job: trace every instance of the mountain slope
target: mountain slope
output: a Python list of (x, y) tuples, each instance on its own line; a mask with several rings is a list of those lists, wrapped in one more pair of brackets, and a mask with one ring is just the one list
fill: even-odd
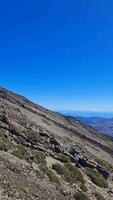
[(104, 134), (108, 135), (113, 137), (113, 118), (96, 117), (78, 117), (76, 118), (87, 124), (88, 125), (92, 126), (93, 127), (97, 130), (103, 133)]
[[(113, 164), (113, 141), (109, 138), (99, 133), (94, 129), (83, 124), (78, 120), (77, 120), (72, 117), (66, 117), (58, 113), (53, 112), (33, 103), (24, 97), (13, 93), (2, 88), (0, 88), (0, 172), (1, 180), (0, 199), (42, 199), (48, 200), (55, 199), (68, 199), (72, 200), (76, 198), (75, 194), (86, 195), (90, 200), (97, 199), (96, 194), (98, 192), (104, 196), (106, 200), (113, 200), (112, 166)], [(99, 180), (95, 183), (92, 179), (87, 169), (90, 169), (90, 173), (98, 173)], [(99, 181), (104, 183), (103, 185), (99, 186)], [(85, 191), (84, 187), (87, 187), (87, 191)], [(83, 194), (80, 193), (81, 190)]]

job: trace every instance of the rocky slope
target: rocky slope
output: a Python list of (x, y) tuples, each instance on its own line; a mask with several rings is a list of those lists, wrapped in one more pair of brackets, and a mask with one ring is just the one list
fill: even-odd
[(94, 129), (83, 124), (79, 121), (71, 117), (66, 117), (58, 113), (53, 112), (33, 103), (27, 99), (19, 95), (17, 95), (2, 88), (0, 88), (0, 199), (3, 200), (46, 200), (53, 200), (51, 199), (60, 200), (88, 200), (99, 200), (103, 199), (108, 200), (112, 200), (113, 198), (113, 141), (109, 138), (100, 134)]

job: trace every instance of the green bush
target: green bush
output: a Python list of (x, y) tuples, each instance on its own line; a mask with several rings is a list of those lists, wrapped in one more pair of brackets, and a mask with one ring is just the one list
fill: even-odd
[(97, 171), (93, 169), (87, 168), (86, 173), (91, 179), (93, 183), (100, 187), (105, 188), (109, 187), (108, 186), (108, 184), (104, 177)]
[(81, 192), (77, 192), (74, 196), (75, 200), (89, 200), (89, 199), (85, 194)]
[(60, 154), (59, 159), (61, 162), (65, 163), (69, 163), (70, 161), (69, 157), (63, 154)]
[(33, 151), (32, 153), (31, 160), (37, 164), (41, 164), (46, 165), (45, 156), (42, 152), (37, 151)]
[(27, 187), (23, 187), (22, 190), (24, 193), (29, 193), (29, 189)]
[(18, 146), (18, 148), (13, 150), (12, 153), (12, 154), (20, 159), (24, 159), (30, 163), (35, 162), (37, 164), (42, 164), (44, 167), (46, 164), (45, 157), (43, 153), (38, 151), (30, 151), (32, 152), (27, 151), (27, 149), (23, 146), (19, 145), (21, 146)]
[(55, 164), (52, 166), (55, 171), (59, 174), (63, 176), (66, 181), (70, 183), (75, 183), (79, 182), (84, 183), (83, 175), (82, 174), (77, 168), (70, 164), (69, 163), (62, 165), (58, 163), (56, 164)]
[(19, 146), (18, 149), (14, 149), (12, 152), (12, 154), (20, 159), (23, 159), (28, 160), (29, 156), (28, 152), (27, 151), (23, 146)]
[(53, 182), (59, 184), (60, 183), (59, 179), (53, 172), (53, 171), (48, 169), (46, 172), (46, 174), (52, 183)]
[(97, 199), (98, 200), (105, 200), (105, 199), (101, 194), (97, 192), (96, 194), (95, 192), (95, 195)]
[(41, 162), (39, 166), (40, 172), (37, 171), (37, 175), (42, 177), (43, 178), (45, 177), (45, 173), (46, 174), (51, 182), (59, 184), (60, 183), (59, 178), (55, 175), (53, 171), (48, 168), (47, 165), (46, 161), (42, 163)]
[(84, 183), (84, 181), (83, 174), (79, 171), (81, 170), (76, 169), (78, 168), (69, 163), (68, 163), (64, 165), (68, 170), (70, 174), (70, 182), (74, 183), (79, 182)]
[(62, 165), (58, 163), (54, 164), (53, 163), (52, 167), (58, 174), (62, 175), (66, 176), (65, 175), (67, 172), (66, 168)]
[(8, 151), (9, 148), (8, 147), (5, 142), (1, 137), (0, 139), (0, 150), (4, 151)]
[(85, 184), (81, 184), (80, 187), (80, 188), (83, 192), (87, 192), (87, 186), (86, 188)]
[(2, 135), (0, 138), (0, 150), (5, 151), (7, 151), (12, 148), (12, 145), (10, 141), (7, 141), (9, 140), (4, 137)]
[(64, 143), (69, 144), (67, 143), (72, 143), (72, 139), (69, 138), (65, 136), (63, 138)]
[(42, 140), (41, 136), (36, 132), (35, 132), (28, 130), (24, 130), (23, 133), (30, 139), (35, 142), (41, 142)]

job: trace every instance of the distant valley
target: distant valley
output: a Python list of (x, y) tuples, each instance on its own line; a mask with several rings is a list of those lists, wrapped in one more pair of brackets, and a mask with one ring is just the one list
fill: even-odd
[(113, 113), (111, 112), (89, 112), (83, 111), (85, 112), (79, 111), (73, 112), (65, 111), (61, 113), (63, 113), (63, 114), (68, 116), (72, 116), (76, 118), (87, 125), (91, 126), (97, 130), (98, 131), (106, 135), (112, 136), (113, 138)]
[(112, 136), (113, 136), (113, 118), (109, 118), (97, 117), (77, 117), (77, 119), (78, 119), (84, 123), (91, 126), (100, 132), (107, 135)]

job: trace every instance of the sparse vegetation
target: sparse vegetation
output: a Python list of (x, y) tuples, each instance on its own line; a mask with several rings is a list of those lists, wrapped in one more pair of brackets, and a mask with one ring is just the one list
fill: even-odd
[(86, 173), (91, 179), (93, 183), (100, 187), (105, 188), (109, 187), (108, 186), (108, 184), (104, 177), (97, 171), (93, 169), (87, 168)]
[(72, 143), (72, 139), (71, 139), (68, 137), (64, 136), (63, 140), (65, 144)]
[(23, 159), (28, 160), (29, 156), (28, 152), (27, 151), (23, 146), (19, 146), (18, 149), (14, 149), (12, 152), (12, 154), (20, 159)]
[(58, 174), (62, 175), (66, 176), (65, 175), (67, 171), (64, 166), (58, 163), (54, 164), (53, 163), (52, 167)]
[(23, 133), (30, 139), (35, 142), (39, 142), (39, 144), (42, 140), (41, 136), (36, 132), (30, 131), (31, 130), (27, 130), (25, 131), (24, 129)]
[(29, 191), (30, 190), (26, 187), (23, 187), (22, 190), (24, 193), (28, 193)]
[(105, 200), (105, 199), (100, 193), (96, 192), (95, 195), (97, 199), (98, 200)]
[(37, 151), (33, 151), (32, 153), (31, 160), (37, 164), (43, 164), (45, 166), (46, 165), (45, 156), (42, 152)]
[(50, 180), (51, 182), (59, 184), (60, 183), (59, 178), (55, 175), (53, 171), (48, 169), (46, 173), (46, 174)]
[(78, 143), (74, 143), (76, 144), (73, 146), (74, 149), (82, 153), (84, 152), (84, 147)]
[(45, 166), (46, 165), (45, 156), (42, 152), (36, 151), (31, 151), (29, 154), (29, 152), (24, 146), (20, 145), (19, 145), (16, 150), (15, 148), (12, 152), (12, 154), (20, 159), (24, 159), (30, 163), (35, 162), (37, 164), (43, 164)]
[(46, 120), (48, 119), (42, 119), (43, 122), (48, 125), (51, 126), (51, 124), (49, 120), (50, 119)]
[(59, 184), (60, 183), (59, 179), (52, 170), (50, 170), (47, 166), (47, 164), (45, 160), (44, 159), (44, 163), (40, 163), (39, 167), (41, 171), (39, 172), (41, 173), (37, 172), (37, 175), (43, 177), (44, 179), (45, 174), (46, 174), (51, 182)]
[(70, 161), (69, 157), (63, 154), (60, 154), (59, 156), (59, 160), (62, 162), (67, 163), (71, 162)]
[(0, 150), (5, 151), (7, 151), (12, 148), (13, 144), (12, 146), (11, 142), (2, 135), (0, 137)]
[(84, 180), (83, 175), (80, 171), (80, 169), (79, 171), (76, 167), (69, 163), (68, 163), (64, 165), (68, 170), (70, 174), (70, 179), (69, 177), (70, 181), (70, 182), (75, 183), (78, 181), (79, 182), (84, 183)]
[(55, 171), (59, 174), (63, 176), (66, 181), (70, 183), (75, 183), (79, 182), (84, 183), (83, 175), (82, 174), (77, 168), (72, 165), (68, 163), (69, 164), (60, 165), (62, 164), (56, 163), (58, 164), (55, 164), (52, 166)]
[(85, 148), (86, 147), (81, 144), (77, 143), (75, 143), (75, 145), (73, 147), (76, 151), (83, 155), (85, 155), (86, 158), (86, 156), (89, 157), (91, 156), (90, 152), (87, 152), (89, 151)]
[(8, 147), (5, 142), (6, 141), (2, 138), (0, 138), (0, 150), (7, 151), (8, 151)]
[(74, 196), (75, 200), (89, 200), (89, 199), (85, 194), (81, 192), (77, 192)]
[(81, 183), (80, 188), (83, 192), (87, 192), (88, 189), (86, 188), (88, 187), (84, 186), (86, 185)]

